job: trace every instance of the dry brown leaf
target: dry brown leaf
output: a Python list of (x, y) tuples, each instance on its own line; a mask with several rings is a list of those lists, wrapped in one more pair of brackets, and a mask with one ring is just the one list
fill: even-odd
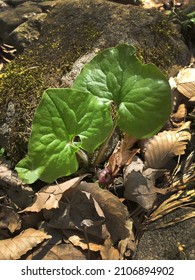
[(190, 212), (174, 219), (168, 222), (161, 222), (157, 227), (155, 224), (155, 229), (162, 228), (164, 228), (172, 226), (176, 224), (195, 217), (195, 211), (191, 211), (193, 212)]
[(124, 258), (128, 256), (128, 259), (131, 255), (132, 257), (132, 253), (135, 252), (136, 248), (136, 245), (135, 240), (131, 240), (130, 238), (125, 238), (127, 239), (124, 239), (120, 241), (119, 240), (118, 248), (120, 255), (119, 259), (121, 260), (126, 259)]
[(184, 121), (186, 117), (187, 113), (186, 105), (184, 104), (180, 104), (178, 108), (176, 113), (172, 114), (171, 119), (173, 122), (180, 123)]
[(149, 140), (149, 141), (146, 147), (145, 156), (145, 167), (148, 168), (157, 168), (155, 169), (165, 168), (167, 163), (169, 162), (170, 158), (184, 154), (185, 154), (186, 147), (191, 138), (190, 129), (190, 123), (189, 121), (185, 123), (180, 127), (180, 128), (174, 131), (170, 130), (171, 131), (164, 131), (160, 133), (159, 133)]
[(145, 209), (147, 210), (151, 209), (155, 201), (157, 196), (156, 189), (154, 188), (155, 182), (155, 178), (156, 170), (149, 169), (143, 170), (144, 165), (142, 161), (139, 157), (135, 156), (133, 159), (132, 163), (127, 166), (124, 170), (124, 197), (128, 200), (130, 200), (136, 202), (140, 205)]
[(12, 208), (4, 206), (0, 206), (0, 228), (3, 229), (9, 229), (9, 230), (11, 233), (15, 232), (15, 231), (20, 229), (21, 225), (21, 220), (19, 216)]
[(92, 237), (96, 239), (96, 242), (102, 243), (102, 242), (109, 234), (104, 224), (105, 218), (103, 213), (100, 207), (90, 193), (84, 191), (76, 190), (72, 197), (70, 203), (65, 203), (61, 200), (58, 209), (54, 209), (47, 211), (44, 210), (44, 217), (48, 220), (50, 225), (54, 228), (59, 228), (64, 230), (67, 229), (76, 229), (82, 231), (83, 234), (84, 231)]
[(165, 215), (169, 213), (178, 208), (181, 208), (183, 204), (184, 205), (191, 205), (195, 204), (195, 202), (193, 201), (195, 194), (195, 190), (188, 190), (186, 193), (186, 190), (180, 190), (169, 197), (158, 206), (151, 214), (148, 221), (150, 222), (155, 221)]
[(22, 181), (17, 177), (17, 173), (12, 170), (10, 170), (8, 166), (4, 164), (1, 164), (0, 167), (0, 183), (1, 185), (6, 187), (11, 186), (18, 186), (22, 185)]
[(75, 188), (81, 181), (86, 175), (82, 175), (84, 176), (74, 178), (60, 184), (50, 185), (43, 188), (37, 192), (35, 196), (34, 201), (30, 206), (21, 211), (22, 212), (39, 212), (43, 209), (47, 209), (48, 210), (54, 208), (58, 208), (59, 206), (59, 202), (62, 197), (64, 192), (68, 190), (70, 188)]
[(19, 258), (25, 254), (25, 253), (45, 240), (51, 238), (51, 236), (46, 234), (42, 231), (33, 229), (34, 228), (30, 228), (20, 233), (18, 236), (4, 240), (0, 240), (0, 260), (14, 260), (21, 259)]
[[(74, 194), (70, 204), (70, 218), (76, 227), (81, 229), (82, 228), (87, 227), (85, 228), (95, 227), (97, 232), (98, 228), (98, 227), (102, 225), (105, 219), (105, 217), (101, 209), (91, 193), (87, 191), (80, 190), (78, 186), (78, 189)], [(99, 213), (97, 211), (98, 209)]]
[(113, 243), (114, 243), (119, 240), (127, 238), (132, 238), (133, 240), (133, 233), (127, 224), (129, 225), (129, 220), (131, 224), (133, 223), (129, 219), (129, 214), (126, 207), (121, 203), (119, 199), (107, 190), (105, 189), (101, 189), (97, 183), (93, 183), (81, 182), (81, 183), (78, 188), (80, 191), (84, 191), (89, 192), (92, 196), (97, 202), (101, 208), (105, 216), (105, 224), (107, 229), (110, 234), (110, 237)]
[(46, 220), (49, 221), (50, 226), (51, 226), (54, 228), (60, 229), (71, 228), (75, 228), (73, 223), (71, 223), (70, 219), (70, 215), (69, 213), (70, 209), (70, 205), (69, 203), (65, 203), (61, 201), (59, 202), (59, 206), (57, 209), (53, 209), (55, 208), (49, 210), (45, 209), (43, 211), (43, 215)]
[(32, 203), (33, 199), (35, 193), (30, 186), (24, 185), (26, 186), (21, 185), (23, 186), (11, 187), (7, 190), (7, 194), (11, 201), (15, 203), (20, 209), (24, 209), (26, 207), (30, 204)]
[(187, 67), (181, 69), (178, 74), (177, 77), (171, 77), (169, 81), (172, 89), (176, 89), (182, 94), (189, 99), (193, 98), (195, 95), (195, 68)]
[(37, 213), (35, 212), (28, 212), (30, 213), (26, 213), (21, 215), (22, 217), (22, 225), (26, 228), (30, 228), (28, 227), (35, 228), (36, 228), (38, 224), (40, 224), (41, 221), (43, 221), (43, 216), (42, 212)]
[(177, 90), (189, 99), (190, 99), (195, 96), (195, 68), (183, 68), (178, 74), (176, 78)]
[(94, 252), (100, 251), (100, 250), (102, 246), (99, 244), (94, 243), (90, 242), (87, 245), (87, 240), (84, 240), (84, 237), (80, 235), (81, 236), (75, 235), (73, 235), (68, 238), (68, 240), (75, 246), (77, 246), (83, 249), (83, 250), (87, 250), (89, 248), (90, 251), (96, 251)]
[[(93, 183), (81, 182), (74, 190), (69, 197), (69, 201), (62, 199), (59, 204), (59, 209), (44, 210), (44, 216), (48, 221), (50, 226), (54, 228), (58, 228), (62, 229), (65, 236), (77, 246), (79, 246), (84, 249), (87, 249), (87, 246), (91, 246), (89, 250), (100, 250), (100, 246), (109, 236), (113, 243), (126, 238), (134, 239), (132, 228), (132, 222), (129, 218), (129, 214), (126, 207), (122, 204), (118, 198), (107, 190), (101, 189), (97, 183)], [(82, 242), (76, 238), (81, 234), (83, 240)], [(66, 197), (66, 192), (64, 192), (64, 198)]]
[(117, 174), (123, 166), (130, 163), (132, 158), (139, 150), (140, 149), (136, 149), (130, 150), (137, 141), (137, 139), (133, 137), (131, 137), (126, 134), (125, 134), (124, 138), (119, 142), (118, 143), (108, 161), (108, 163), (106, 167), (110, 169), (113, 176), (116, 176)]
[(195, 97), (195, 80), (194, 82), (190, 82), (182, 83), (177, 86), (178, 91), (184, 95), (185, 96), (192, 101)]
[(107, 238), (102, 246), (101, 245), (100, 253), (102, 260), (119, 260), (119, 251), (115, 248), (114, 247), (110, 239), (111, 238)]
[(71, 244), (66, 244), (62, 243), (60, 244), (50, 245), (44, 244), (43, 248), (38, 248), (30, 254), (27, 256), (26, 260), (86, 260), (85, 252), (83, 252), (70, 243)]

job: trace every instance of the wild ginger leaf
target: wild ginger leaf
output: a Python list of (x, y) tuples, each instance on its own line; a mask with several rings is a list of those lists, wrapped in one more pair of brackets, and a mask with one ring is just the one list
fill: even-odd
[(99, 99), (89, 93), (85, 93), (74, 89), (47, 89), (44, 93), (41, 101), (36, 111), (33, 122), (31, 135), (28, 148), (28, 156), (22, 160), (17, 164), (16, 169), (21, 179), (28, 183), (32, 183), (39, 178), (44, 181), (48, 182), (52, 182), (57, 178), (74, 173), (78, 169), (78, 164), (75, 153), (81, 148), (88, 152), (93, 152), (104, 140), (112, 127), (112, 120), (107, 106)]
[(131, 45), (121, 44), (116, 47), (104, 50), (96, 56), (86, 65), (85, 65), (80, 74), (74, 82), (73, 87), (93, 94), (101, 99), (108, 104), (114, 102), (117, 107), (118, 113), (118, 123), (119, 127), (130, 135), (137, 138), (147, 138), (157, 133), (169, 117), (171, 110), (171, 99), (169, 83), (165, 77), (155, 65), (149, 64), (143, 65), (135, 55), (135, 50)]

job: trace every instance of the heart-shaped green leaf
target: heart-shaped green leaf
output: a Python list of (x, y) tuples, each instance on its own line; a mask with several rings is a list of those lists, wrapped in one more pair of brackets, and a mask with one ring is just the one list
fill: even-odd
[(121, 129), (131, 135), (137, 138), (145, 138), (153, 135), (160, 130), (170, 115), (171, 109), (171, 96), (169, 83), (165, 77), (155, 65), (151, 64), (143, 65), (135, 55), (135, 50), (132, 46), (124, 44), (119, 45), (119, 46), (105, 50), (97, 55), (86, 65), (84, 67), (74, 83), (73, 87), (93, 94), (93, 95), (98, 97), (106, 103), (114, 102), (116, 104), (118, 112), (118, 124)]
[(74, 89), (49, 89), (44, 92), (41, 101), (37, 109), (33, 120), (32, 131), (28, 148), (28, 156), (22, 160), (17, 164), (16, 169), (21, 179), (28, 183), (32, 183), (39, 178), (44, 181), (48, 182), (52, 182), (57, 178), (74, 173), (78, 169), (78, 164), (75, 153), (81, 148), (90, 153), (94, 151), (104, 140), (112, 128), (112, 120), (107, 106), (99, 99), (91, 94)]

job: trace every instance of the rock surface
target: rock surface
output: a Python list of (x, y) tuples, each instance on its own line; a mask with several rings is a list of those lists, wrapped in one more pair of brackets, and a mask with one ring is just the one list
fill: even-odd
[(38, 13), (41, 13), (42, 11), (37, 5), (37, 4), (30, 1), (17, 6), (16, 8), (12, 8), (1, 12), (0, 17), (0, 38), (4, 41), (8, 37), (10, 32), (12, 31), (18, 26), (29, 18)]
[(17, 54), (23, 52), (24, 49), (31, 44), (32, 44), (33, 41), (38, 40), (38, 39), (40, 35), (42, 25), (47, 15), (46, 13), (38, 13), (40, 14), (36, 14), (28, 20), (17, 27), (10, 33), (6, 41), (7, 44), (14, 46), (17, 50)]
[[(119, 4), (103, 0), (72, 0), (62, 1), (56, 1), (57, 4), (48, 15), (42, 25), (41, 34), (38, 39), (27, 48), (24, 53), (11, 63), (4, 68), (0, 82), (0, 89), (1, 93), (0, 100), (0, 146), (5, 147), (7, 153), (14, 164), (23, 157), (27, 149), (27, 144), (31, 126), (31, 121), (36, 107), (45, 88), (68, 86), (77, 74), (80, 69), (77, 64), (78, 61), (83, 61), (81, 65), (85, 63), (82, 56), (90, 57), (95, 52), (106, 48), (111, 47), (123, 42), (134, 45), (137, 49), (137, 53), (140, 59), (144, 62), (151, 62), (156, 64), (167, 76), (173, 65), (186, 65), (189, 63), (190, 55), (188, 50), (182, 39), (182, 37), (173, 24), (157, 10), (146, 10), (136, 6)], [(42, 11), (41, 7), (34, 6), (35, 2), (30, 2), (15, 6), (15, 10), (20, 9), (25, 6), (26, 12), (30, 11), (29, 6), (36, 8), (34, 12), (40, 15)], [(12, 32), (12, 38), (16, 24), (10, 20), (10, 25), (1, 30), (5, 34)], [(69, 81), (65, 78), (71, 69), (77, 69), (72, 76), (69, 74)], [(10, 103), (12, 110), (12, 119), (8, 118)], [(24, 17), (20, 16), (20, 22), (22, 21)], [(18, 41), (20, 41), (20, 35), (18, 35)]]
[(186, 214), (192, 212), (193, 209), (183, 208), (175, 211), (165, 216), (156, 222), (152, 225), (152, 229), (145, 232), (144, 233), (140, 241), (133, 259), (138, 260), (180, 260), (184, 259), (195, 260), (195, 217), (184, 221), (174, 225), (164, 228), (155, 229), (156, 227), (160, 227), (161, 225), (174, 219), (177, 219)]
[[(57, 1), (53, 0), (48, 1), (44, 1), (44, 2), (40, 0), (24, 1), (23, 0), (19, 1), (15, 0), (17, 1), (0, 1), (0, 12), (1, 10), (0, 19), (0, 41), (7, 42), (7, 38), (9, 42), (9, 36), (12, 31), (18, 32), (22, 33), (24, 29), (16, 30), (15, 29), (19, 27), (21, 24), (30, 20), (32, 21), (35, 16), (41, 13), (46, 13), (54, 7)], [(15, 47), (17, 47), (17, 40), (13, 42)]]

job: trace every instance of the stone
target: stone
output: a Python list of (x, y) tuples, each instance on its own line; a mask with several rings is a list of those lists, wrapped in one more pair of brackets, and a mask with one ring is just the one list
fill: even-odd
[(23, 3), (27, 1), (25, 0), (5, 0), (6, 3), (14, 7)]
[(41, 13), (35, 15), (25, 22), (21, 24), (15, 29), (12, 31), (5, 42), (13, 46), (17, 49), (17, 54), (21, 53), (21, 52), (35, 40), (38, 40), (40, 33), (42, 25), (47, 15), (46, 13)]
[(135, 254), (133, 258), (135, 260), (179, 260), (184, 259), (195, 260), (195, 217), (191, 218), (179, 223), (177, 223), (165, 228), (161, 228), (162, 223), (169, 222), (174, 219), (179, 219), (183, 215), (185, 215), (194, 211), (194, 208), (186, 207), (174, 211), (164, 216), (159, 220), (153, 223), (152, 229), (145, 231), (142, 236), (138, 244)]
[(38, 7), (37, 4), (30, 1), (29, 1), (19, 5), (15, 8), (9, 9), (2, 12), (1, 11), (0, 18), (0, 39), (4, 41), (6, 40), (6, 39), (12, 31), (22, 23), (29, 19), (29, 17), (42, 12), (41, 8)]
[[(26, 154), (28, 141), (31, 130), (31, 123), (35, 110), (44, 90), (49, 87), (61, 87), (72, 83), (71, 79), (77, 75), (81, 68), (75, 64), (79, 61), (86, 61), (81, 57), (85, 56), (88, 58), (97, 51), (114, 46), (123, 42), (134, 45), (137, 49), (137, 56), (145, 63), (151, 62), (155, 64), (168, 76), (173, 65), (187, 65), (190, 60), (190, 54), (188, 49), (183, 41), (182, 36), (168, 18), (158, 11), (154, 9), (148, 10), (136, 6), (119, 4), (103, 0), (70, 0), (64, 1), (60, 0), (47, 16), (42, 26), (41, 34), (20, 56), (3, 68), (2, 78), (0, 80), (0, 146), (4, 147), (9, 155), (14, 165)], [(13, 101), (15, 113), (11, 124), (7, 123), (6, 119), (9, 101)], [(68, 83), (65, 76), (73, 69), (77, 69), (73, 76), (69, 75)], [(6, 133), (1, 129), (6, 125)]]
[(56, 0), (51, 0), (49, 1), (39, 2), (38, 5), (42, 10), (42, 12), (48, 12), (53, 8), (56, 6), (57, 2)]
[(0, 12), (1, 12), (9, 8), (9, 5), (4, 1), (0, 0)]

